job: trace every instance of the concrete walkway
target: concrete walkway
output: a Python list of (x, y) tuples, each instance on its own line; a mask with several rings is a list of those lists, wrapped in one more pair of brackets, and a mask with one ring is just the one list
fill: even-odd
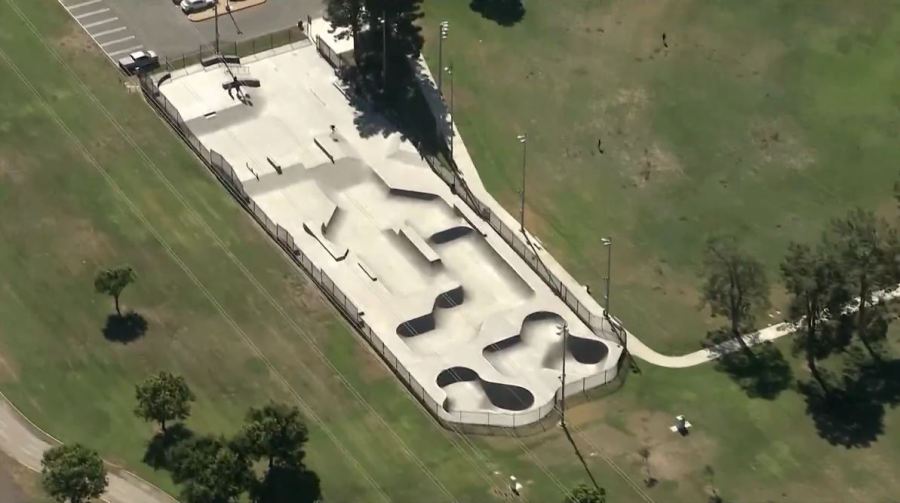
[[(42, 455), (48, 449), (61, 443), (29, 421), (10, 403), (6, 397), (0, 394), (0, 449), (23, 466), (40, 473)], [(120, 468), (107, 463), (109, 485), (106, 492), (100, 499), (108, 503), (177, 503), (177, 501), (159, 488)]]
[[(670, 368), (684, 368), (702, 364), (739, 349), (739, 345), (735, 341), (730, 340), (708, 349), (703, 349), (680, 356), (671, 356), (660, 354), (649, 347), (632, 334), (627, 331), (627, 346), (632, 355), (654, 365)], [(784, 322), (767, 327), (743, 337), (744, 341), (750, 346), (761, 343), (774, 340), (794, 332), (796, 323)], [(900, 286), (892, 290), (885, 290), (877, 292), (873, 295), (873, 300), (877, 302), (893, 300), (900, 297)], [(858, 298), (844, 312), (851, 313), (858, 309)]]

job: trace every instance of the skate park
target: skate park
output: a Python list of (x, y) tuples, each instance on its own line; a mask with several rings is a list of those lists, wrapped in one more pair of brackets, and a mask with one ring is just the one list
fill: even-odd
[[(410, 142), (391, 129), (387, 121), (355, 102), (313, 43), (307, 41), (246, 58), (235, 64), (198, 65), (175, 72), (158, 84), (160, 93), (177, 109), (181, 119), (205, 147), (220, 154), (233, 169), (247, 197), (292, 237), (293, 244), (357, 307), (358, 321), (378, 337), (382, 356), (413, 389), (420, 389), (441, 419), (453, 422), (512, 426), (536, 422), (552, 410), (561, 392), (561, 372), (565, 361), (567, 395), (603, 384), (615, 378), (622, 347), (610, 336), (584, 323), (509, 245), (435, 174)], [(347, 40), (334, 40), (325, 28), (316, 33), (340, 53), (346, 51)], [(244, 87), (237, 95), (227, 84), (238, 80), (258, 82), (258, 87)], [(563, 341), (564, 325), (569, 336)]]

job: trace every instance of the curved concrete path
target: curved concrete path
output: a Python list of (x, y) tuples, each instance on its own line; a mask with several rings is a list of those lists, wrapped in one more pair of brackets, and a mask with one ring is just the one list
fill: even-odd
[[(634, 356), (649, 363), (659, 366), (670, 368), (685, 368), (709, 362), (740, 347), (735, 341), (730, 340), (708, 349), (703, 349), (680, 356), (670, 356), (661, 354), (650, 348), (627, 330), (627, 350)], [(743, 336), (744, 341), (750, 346), (764, 342), (771, 341), (794, 332), (796, 323), (783, 322), (762, 329), (756, 332)], [(874, 301), (888, 301), (900, 297), (900, 286), (892, 290), (885, 290), (877, 292), (872, 296)], [(858, 297), (852, 305), (847, 307), (846, 312), (855, 312), (858, 308)]]
[[(5, 396), (0, 393), (0, 449), (23, 466), (40, 473), (42, 455), (48, 449), (61, 443), (26, 419)], [(107, 463), (109, 485), (106, 492), (100, 499), (108, 503), (178, 503), (176, 500), (160, 489), (119, 467)]]

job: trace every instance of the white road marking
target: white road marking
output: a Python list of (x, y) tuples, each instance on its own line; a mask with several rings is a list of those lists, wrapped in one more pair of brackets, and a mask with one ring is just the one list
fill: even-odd
[(132, 35), (130, 36), (129, 36), (106, 42), (100, 44), (100, 47), (104, 47), (115, 44), (123, 42), (134, 39), (135, 37), (136, 36)]
[(97, 38), (114, 33), (120, 32), (125, 30), (128, 28), (125, 26), (121, 26), (116, 28), (115, 28), (94, 34), (91, 34), (92, 37), (98, 45), (101, 45), (99, 41), (96, 40)]
[(97, 10), (81, 14), (75, 15), (75, 19), (80, 19), (86, 17), (103, 13), (110, 11), (110, 8), (105, 8)]
[(83, 2), (69, 6), (63, 5), (66, 9), (71, 11), (71, 10), (90, 5), (98, 3), (103, 0), (90, 0)]
[(143, 48), (145, 46), (141, 45), (138, 45), (124, 49), (112, 52), (108, 52), (107, 55), (110, 57), (123, 54), (132, 52)]
[(107, 24), (116, 21), (120, 18), (116, 17), (112, 17), (112, 18), (105, 19), (100, 21), (83, 25), (83, 28), (87, 29), (104, 24)]

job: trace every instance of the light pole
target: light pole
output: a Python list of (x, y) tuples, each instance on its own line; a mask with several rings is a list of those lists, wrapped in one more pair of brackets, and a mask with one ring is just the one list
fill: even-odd
[(522, 133), (524, 134), (517, 135), (517, 139), (522, 146), (522, 180), (520, 204), (520, 229), (523, 234), (525, 233), (525, 207), (526, 185), (526, 170), (527, 148), (527, 133)]
[(605, 305), (604, 307), (607, 318), (609, 317), (610, 289), (611, 277), (611, 258), (612, 240), (608, 237), (604, 237), (600, 241), (607, 250), (607, 266), (605, 296)]
[(217, 57), (221, 57), (220, 48), (219, 37), (218, 14), (218, 0), (216, 0), (214, 8), (215, 30), (215, 51)]
[(566, 395), (565, 391), (566, 377), (566, 364), (567, 352), (568, 328), (567, 324), (564, 320), (562, 325), (560, 328), (560, 332), (562, 339), (562, 364), (561, 387), (561, 402), (560, 406), (561, 416), (560, 426), (566, 429), (565, 416), (565, 401)]
[(440, 71), (443, 67), (442, 63), (443, 41), (447, 38), (449, 30), (449, 21), (442, 21), (439, 26), (439, 45), (438, 76), (438, 85), (439, 93), (442, 97), (442, 71)]
[(386, 9), (383, 13), (382, 32), (383, 43), (382, 52), (382, 89), (383, 93), (386, 89), (387, 81), (387, 14)]
[(454, 161), (454, 140), (455, 136), (454, 123), (455, 119), (454, 112), (454, 90), (453, 67), (452, 61), (451, 64), (444, 69), (450, 78), (450, 150), (450, 157), (451, 161)]

